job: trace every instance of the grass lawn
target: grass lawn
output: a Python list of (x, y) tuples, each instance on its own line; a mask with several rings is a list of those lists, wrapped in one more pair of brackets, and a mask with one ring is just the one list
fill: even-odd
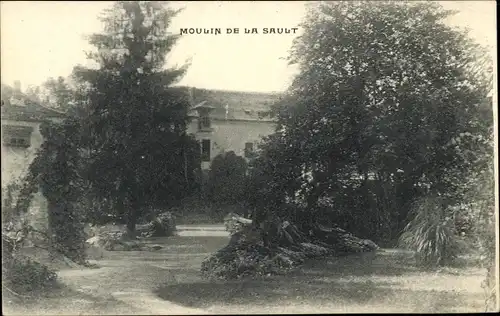
[(229, 237), (211, 237), (203, 236), (177, 237), (150, 239), (149, 243), (160, 244), (165, 248), (155, 252), (141, 251), (117, 252), (105, 252), (104, 258), (95, 261), (100, 267), (96, 269), (84, 269), (70, 268), (59, 270), (59, 277), (63, 286), (36, 299), (16, 299), (9, 303), (4, 301), (4, 314), (56, 315), (71, 314), (143, 314), (260, 313), (303, 313), (392, 312), (482, 312), (484, 299), (480, 284), (484, 277), (484, 270), (471, 267), (443, 270), (439, 272), (427, 272), (416, 269), (410, 255), (397, 251), (380, 252), (374, 256), (352, 256), (312, 261), (288, 275), (257, 280), (222, 282), (209, 282), (202, 279), (199, 272), (201, 260), (227, 243)]
[(481, 312), (484, 307), (483, 292), (480, 285), (484, 277), (484, 271), (478, 268), (466, 267), (430, 272), (415, 268), (411, 255), (398, 251), (389, 250), (375, 255), (354, 255), (346, 257), (311, 261), (298, 270), (286, 276), (278, 276), (255, 280), (223, 282), (209, 282), (205, 281), (170, 283), (157, 290), (157, 294), (163, 299), (187, 306), (200, 308), (214, 314), (225, 313), (333, 313), (378, 312), (383, 313), (404, 312), (425, 313), (448, 312)]

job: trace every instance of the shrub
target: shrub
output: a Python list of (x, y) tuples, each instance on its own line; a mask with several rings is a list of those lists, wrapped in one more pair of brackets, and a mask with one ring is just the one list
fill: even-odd
[(207, 187), (208, 195), (211, 201), (218, 204), (235, 204), (241, 202), (245, 193), (246, 179), (247, 164), (244, 158), (237, 155), (232, 151), (216, 156), (212, 162), (209, 173)]
[(16, 255), (16, 251), (19, 246), (16, 239), (10, 237), (3, 233), (2, 234), (2, 288), (6, 287), (8, 290), (23, 293), (31, 292), (43, 289), (49, 286), (54, 285), (57, 279), (56, 273), (43, 264), (25, 257), (19, 256)]
[(482, 284), (483, 289), (484, 288), (486, 297), (485, 302), (485, 311), (494, 311), (496, 307), (497, 302), (496, 289), (496, 285), (498, 281), (498, 277), (496, 274), (495, 245), (496, 239), (495, 226), (493, 221), (485, 226), (485, 230), (482, 236), (483, 240), (481, 248), (482, 256), (482, 263), (486, 268), (486, 277)]
[(2, 225), (5, 225), (13, 221), (17, 217), (15, 212), (16, 208), (15, 209), (17, 197), (21, 188), (20, 180), (15, 180), (10, 182), (4, 186), (2, 186)]
[(36, 261), (34, 261), (28, 258), (19, 258), (15, 257), (10, 262), (3, 264), (7, 266), (3, 268), (3, 279), (6, 284), (4, 285), (14, 291), (24, 293), (31, 292), (43, 289), (49, 286), (55, 285), (57, 280), (57, 274), (46, 266)]
[(176, 230), (176, 226), (175, 219), (174, 215), (170, 212), (165, 212), (160, 214), (153, 220), (148, 224), (147, 232), (147, 236), (152, 237), (163, 237), (172, 236)]
[(373, 251), (379, 248), (373, 242), (360, 239), (340, 229), (335, 228), (317, 227), (315, 232), (311, 232), (315, 236), (314, 240), (309, 240), (293, 223), (276, 219), (263, 222), (259, 225), (234, 213), (229, 213), (225, 219), (226, 229), (232, 233), (229, 244), (204, 260), (201, 268), (202, 276), (209, 279), (230, 279), (278, 274), (287, 272), (303, 263), (306, 258), (319, 258), (340, 253), (340, 252), (349, 253)]
[(399, 242), (401, 247), (415, 251), (417, 261), (420, 265), (427, 266), (436, 266), (449, 264), (455, 259), (458, 254), (458, 244), (452, 219), (441, 198), (431, 198), (427, 197), (417, 202), (413, 211), (415, 215), (413, 219), (408, 223), (400, 237)]
[(56, 273), (41, 263), (17, 255), (17, 250), (24, 245), (27, 239), (32, 233), (32, 227), (28, 225), (28, 222), (22, 208), (18, 207), (20, 199), (29, 204), (31, 198), (31, 194), (23, 195), (21, 181), (15, 180), (2, 188), (2, 289), (6, 289), (6, 293), (14, 294), (31, 292), (43, 289), (48, 286), (54, 284), (57, 278)]
[(469, 207), (470, 211), (469, 213), (473, 223), (473, 234), (476, 238), (476, 246), (481, 256), (481, 265), (486, 268), (486, 277), (482, 285), (485, 291), (486, 300), (485, 301), (485, 311), (494, 311), (497, 305), (496, 286), (498, 279), (496, 275), (496, 242), (497, 238), (495, 226), (495, 181), (493, 169), (493, 165), (491, 163), (477, 178), (476, 182), (471, 183), (470, 190), (466, 192), (466, 196), (470, 202)]

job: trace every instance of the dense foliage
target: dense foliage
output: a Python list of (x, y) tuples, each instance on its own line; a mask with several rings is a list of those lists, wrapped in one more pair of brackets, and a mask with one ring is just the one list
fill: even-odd
[(259, 221), (269, 216), (281, 216), (300, 223), (331, 220), (359, 236), (380, 241), (394, 241), (413, 216), (410, 211), (415, 203), (430, 194), (444, 197), (444, 207), (451, 207), (463, 202), (462, 184), (469, 175), (470, 168), (484, 160), (484, 150), (490, 146), (491, 108), (486, 97), (491, 88), (491, 63), (482, 49), (470, 40), (466, 32), (449, 27), (444, 21), (452, 12), (445, 11), (437, 3), (368, 1), (364, 2), (333, 2), (313, 4), (303, 24), (304, 34), (295, 40), (289, 61), (298, 65), (300, 70), (290, 88), (288, 96), (276, 109), (278, 128), (265, 143), (253, 169), (254, 204), (259, 211), (254, 216)]
[(225, 219), (225, 227), (231, 234), (231, 239), (227, 245), (204, 260), (201, 267), (202, 276), (209, 279), (236, 279), (250, 277), (259, 277), (280, 274), (291, 270), (299, 266), (308, 258), (320, 258), (331, 255), (337, 256), (356, 253), (377, 251), (378, 246), (371, 241), (361, 239), (339, 228), (329, 228), (320, 226), (308, 235), (299, 230), (297, 226), (289, 222), (276, 219), (262, 223), (258, 226), (251, 220), (242, 217), (231, 212)]
[(55, 272), (39, 262), (34, 261), (19, 254), (19, 249), (25, 245), (30, 236), (31, 231), (25, 217), (18, 213), (15, 201), (19, 195), (21, 186), (19, 181), (13, 181), (2, 188), (2, 293), (9, 297), (13, 295), (17, 297), (29, 292), (46, 289), (49, 286), (54, 285), (57, 279)]
[(437, 266), (450, 263), (459, 253), (459, 248), (456, 238), (456, 229), (453, 220), (442, 199), (438, 198), (425, 198), (416, 202), (414, 208), (415, 215), (404, 229), (400, 237), (400, 246), (416, 250), (417, 262), (422, 265), (429, 266)]
[(70, 116), (61, 123), (44, 123), (41, 127), (41, 132), (45, 140), (30, 167), (17, 205), (18, 212), (23, 213), (27, 212), (32, 195), (40, 188), (48, 203), (48, 234), (51, 250), (59, 252), (75, 262), (85, 263), (85, 235), (83, 229), (84, 212), (78, 206), (79, 198), (86, 189), (83, 185), (81, 154), (79, 150), (81, 126), (77, 116)]
[(246, 180), (247, 164), (244, 158), (236, 155), (232, 150), (230, 152), (219, 154), (212, 161), (208, 175), (207, 192), (212, 202), (219, 204), (237, 204), (243, 202), (246, 186)]
[(147, 230), (144, 235), (148, 237), (166, 237), (174, 235), (176, 229), (175, 216), (170, 212), (165, 212), (157, 215), (147, 226)]
[(153, 1), (141, 2), (118, 1), (101, 17), (105, 27), (104, 33), (90, 35), (89, 41), (97, 50), (87, 55), (98, 65), (97, 69), (74, 67), (74, 79), (87, 87), (84, 102), (86, 117), (84, 134), (88, 136), (84, 143), (89, 155), (86, 175), (95, 196), (108, 204), (108, 213), (125, 222), (130, 232), (134, 232), (137, 218), (151, 207), (165, 207), (189, 194), (196, 186), (196, 170), (199, 166), (199, 147), (195, 140), (186, 135), (189, 101), (183, 91), (171, 87), (185, 72), (185, 68), (163, 70), (167, 54), (172, 48), (178, 38), (166, 32), (168, 25), (177, 12), (167, 8), (162, 3)]
[(496, 289), (498, 284), (498, 279), (496, 263), (498, 259), (496, 256), (496, 243), (498, 231), (495, 226), (495, 204), (494, 200), (495, 194), (495, 181), (492, 161), (486, 168), (480, 171), (476, 177), (471, 177), (472, 181), (468, 183), (470, 186), (466, 193), (468, 203), (463, 207), (466, 211), (461, 210), (461, 214), (465, 213), (468, 220), (471, 224), (471, 232), (468, 237), (473, 239), (475, 248), (479, 250), (480, 255), (482, 259), (481, 263), (486, 269), (486, 278), (482, 284), (486, 293), (486, 311), (494, 311), (497, 303)]
[[(176, 37), (168, 34), (166, 29), (177, 12), (169, 9), (159, 2), (116, 2), (116, 3), (103, 15), (104, 33), (89, 36), (90, 43), (98, 50), (89, 54), (89, 58), (97, 63), (97, 69), (91, 68), (75, 67), (70, 82), (61, 78), (57, 80), (49, 79), (45, 87), (58, 108), (66, 104), (67, 118), (60, 122), (45, 122), (40, 128), (45, 141), (31, 164), (18, 196), (14, 212), (21, 214), (27, 211), (34, 193), (40, 189), (48, 203), (48, 213), (50, 249), (78, 262), (85, 262), (85, 236), (83, 228), (84, 222), (101, 223), (120, 220), (126, 222), (130, 233), (134, 234), (137, 217), (151, 209), (165, 207), (189, 194), (196, 186), (196, 170), (199, 166), (199, 144), (186, 134), (188, 102), (186, 92), (170, 86), (185, 73), (185, 68), (164, 70), (165, 57), (175, 43)], [(35, 97), (39, 91), (30, 91)]]
[(8, 291), (2, 291), (6, 294), (20, 295), (20, 293), (27, 293), (40, 290), (44, 290), (48, 287), (56, 285), (57, 278), (57, 274), (46, 266), (38, 262), (25, 257), (26, 258), (18, 258), (16, 257), (4, 262), (2, 266), (2, 278), (3, 290), (5, 289)]

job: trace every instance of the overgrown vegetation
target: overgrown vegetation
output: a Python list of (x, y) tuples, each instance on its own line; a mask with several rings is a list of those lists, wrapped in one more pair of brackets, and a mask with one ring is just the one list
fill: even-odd
[(43, 290), (56, 284), (57, 276), (55, 272), (44, 265), (19, 254), (18, 251), (26, 242), (31, 236), (32, 231), (26, 219), (16, 212), (14, 200), (19, 193), (20, 186), (18, 181), (13, 181), (2, 188), (2, 288), (2, 292), (9, 296), (22, 297), (31, 292)]
[(167, 55), (175, 44), (178, 36), (168, 34), (167, 28), (172, 18), (178, 13), (159, 2), (153, 1), (138, 2), (118, 1), (101, 17), (105, 27), (103, 33), (90, 35), (89, 42), (97, 49), (87, 56), (99, 65), (99, 69), (74, 68), (74, 75), (77, 81), (87, 84), (85, 104), (86, 114), (85, 120), (88, 138), (85, 144), (89, 152), (86, 174), (96, 196), (109, 203), (109, 212), (126, 223), (129, 232), (133, 237), (138, 218), (150, 207), (167, 207), (191, 193), (196, 188), (196, 171), (199, 167), (199, 148), (197, 142), (186, 134), (189, 101), (184, 91), (170, 87), (184, 75), (187, 66), (164, 70)]
[[(243, 205), (251, 220), (230, 216), (232, 236), (229, 245), (203, 261), (202, 272), (206, 277), (227, 278), (278, 273), (297, 266), (306, 258), (378, 249), (375, 243), (393, 246), (398, 240), (400, 245), (414, 251), (420, 264), (432, 267), (451, 263), (461, 250), (460, 240), (465, 240), (480, 250), (487, 273), (485, 287), (489, 309), (495, 296), (495, 244), (492, 151), (491, 61), (484, 49), (472, 41), (466, 32), (448, 26), (444, 21), (452, 14), (436, 3), (379, 1), (312, 3), (302, 27), (304, 33), (294, 41), (289, 60), (300, 70), (282, 101), (274, 107), (277, 130), (266, 139), (248, 166), (245, 159), (230, 152), (217, 156), (212, 162), (206, 188), (208, 200), (221, 210), (230, 205)], [(176, 226), (172, 213), (156, 217), (165, 208), (177, 207), (199, 189), (200, 145), (187, 134), (189, 99), (184, 90), (172, 87), (188, 68), (163, 69), (167, 56), (178, 38), (166, 32), (170, 21), (178, 13), (155, 1), (118, 1), (103, 16), (104, 32), (89, 36), (89, 42), (97, 49), (87, 56), (98, 65), (97, 69), (75, 67), (72, 77), (73, 87), (61, 79), (48, 82), (58, 104), (73, 102), (63, 123), (45, 123), (41, 130), (46, 140), (30, 167), (27, 176), (15, 195), (6, 195), (8, 222), (26, 212), (33, 195), (39, 188), (48, 201), (50, 249), (78, 262), (85, 262), (83, 223), (121, 222), (127, 225), (128, 235), (112, 236), (109, 240), (135, 239), (137, 221), (148, 217), (148, 231), (154, 235), (171, 235)], [(27, 278), (52, 281), (51, 272), (28, 262)], [(17, 267), (8, 264), (10, 278), (22, 284)], [(119, 244), (136, 250), (137, 242)], [(27, 228), (19, 223), (22, 241)], [(103, 237), (103, 241), (110, 250), (114, 243)]]
[(207, 194), (211, 201), (217, 205), (240, 204), (244, 201), (246, 186), (246, 181), (247, 163), (244, 158), (235, 154), (233, 150), (229, 152), (220, 154), (215, 157), (212, 162), (208, 173)]
[(435, 3), (369, 2), (337, 2), (312, 5), (303, 25), (304, 34), (295, 41), (290, 58), (300, 69), (285, 100), (276, 106), (277, 130), (266, 141), (253, 169), (254, 206), (258, 211), (253, 218), (258, 222), (270, 216), (278, 216), (303, 225), (306, 232), (318, 220), (331, 220), (359, 236), (383, 243), (394, 242), (412, 217), (412, 206), (431, 196), (443, 196), (445, 209), (464, 203), (463, 188), (471, 167), (489, 159), (484, 153), (491, 147), (490, 129), (492, 125), (491, 106), (487, 96), (491, 88), (491, 63), (483, 49), (470, 40), (465, 32), (448, 26), (442, 21), (451, 14)]
[(340, 228), (328, 228), (320, 225), (308, 234), (304, 234), (294, 225), (287, 221), (282, 221), (275, 219), (262, 222), (260, 226), (256, 226), (255, 223), (236, 214), (232, 213), (226, 216), (225, 221), (226, 228), (231, 234), (231, 239), (228, 245), (203, 261), (201, 271), (204, 277), (210, 279), (235, 279), (251, 277), (267, 276), (287, 272), (302, 264), (306, 258), (320, 258), (330, 255), (338, 256), (348, 254), (374, 251), (380, 248), (371, 241), (358, 238)]
[(457, 243), (455, 227), (450, 213), (442, 199), (438, 198), (426, 198), (421, 201), (418, 201), (414, 209), (415, 217), (408, 223), (400, 237), (400, 246), (410, 249), (415, 250), (418, 263), (425, 266), (438, 266), (451, 263), (456, 258), (459, 253), (459, 247)]
[(495, 205), (494, 201), (495, 191), (495, 182), (493, 170), (493, 163), (491, 162), (486, 168), (481, 171), (474, 184), (471, 183), (467, 196), (470, 203), (467, 205), (472, 223), (472, 233), (471, 237), (475, 240), (474, 244), (480, 252), (482, 266), (486, 268), (486, 277), (483, 284), (485, 292), (485, 311), (495, 311), (497, 304), (496, 287), (498, 283), (498, 277), (496, 274), (496, 263), (498, 259), (496, 252), (496, 241), (498, 237), (495, 225)]
[(9, 292), (17, 296), (42, 290), (52, 287), (56, 285), (57, 277), (57, 273), (44, 265), (38, 262), (25, 257), (15, 257), (11, 259), (4, 261), (2, 267), (2, 288)]
[(264, 244), (275, 244), (279, 237), (281, 223), (288, 222), (304, 236), (313, 239), (322, 234), (324, 224), (339, 225), (358, 236), (390, 245), (399, 241), (415, 252), (422, 265), (440, 265), (450, 263), (460, 250), (457, 209), (472, 200), (465, 194), (487, 162), (491, 161), (491, 145), (492, 110), (489, 96), (492, 76), (491, 59), (482, 47), (473, 42), (465, 31), (449, 27), (444, 21), (454, 12), (446, 11), (437, 3), (377, 1), (312, 3), (302, 27), (305, 33), (294, 41), (289, 61), (300, 68), (284, 100), (275, 106), (276, 131), (265, 140), (258, 157), (251, 164), (248, 201), (254, 210), (251, 215), (255, 229), (261, 229)]
[[(85, 243), (84, 222), (99, 223), (119, 221), (126, 223), (130, 237), (135, 237), (136, 222), (142, 213), (152, 208), (165, 208), (188, 195), (196, 188), (196, 173), (199, 166), (199, 144), (186, 134), (189, 102), (185, 91), (170, 87), (185, 74), (186, 67), (163, 70), (166, 57), (178, 38), (169, 34), (167, 28), (172, 18), (178, 13), (157, 1), (117, 1), (102, 17), (105, 27), (103, 33), (90, 35), (88, 40), (97, 50), (88, 53), (88, 57), (98, 64), (97, 70), (76, 66), (71, 77), (72, 85), (62, 79), (48, 81), (46, 86), (58, 107), (65, 107), (67, 117), (61, 122), (47, 122), (42, 124), (41, 131), (45, 141), (30, 166), (27, 176), (23, 180), (13, 213), (17, 216), (27, 212), (33, 195), (40, 190), (48, 202), (48, 230), (49, 252), (60, 254), (78, 263), (85, 263)], [(161, 219), (160, 228), (169, 235), (171, 228), (164, 225), (165, 220)], [(37, 91), (32, 91), (33, 96), (37, 98)]]
[(48, 201), (50, 234), (53, 248), (75, 261), (84, 261), (84, 246), (83, 221), (92, 223), (125, 222), (131, 236), (135, 236), (135, 226), (139, 217), (149, 209), (168, 207), (192, 192), (197, 186), (196, 172), (199, 167), (199, 144), (186, 134), (188, 101), (184, 91), (169, 87), (185, 73), (185, 68), (163, 70), (167, 55), (178, 37), (169, 35), (166, 30), (171, 20), (177, 13), (158, 2), (131, 2), (119, 1), (106, 11), (102, 19), (105, 25), (104, 33), (91, 35), (89, 41), (97, 50), (88, 54), (89, 58), (99, 64), (98, 70), (75, 67), (72, 78), (76, 83), (70, 94), (67, 90), (72, 87), (63, 80), (56, 81), (52, 80), (49, 85), (55, 94), (61, 94), (59, 100), (71, 98), (73, 105), (67, 112), (67, 118), (61, 123), (45, 123), (42, 128), (42, 133), (46, 140), (30, 167), (18, 205), (19, 210), (27, 210), (31, 197), (39, 188)]
[(152, 237), (164, 237), (173, 236), (176, 230), (176, 226), (175, 217), (171, 212), (164, 212), (159, 214), (151, 221), (147, 224), (147, 229), (144, 233), (145, 236)]

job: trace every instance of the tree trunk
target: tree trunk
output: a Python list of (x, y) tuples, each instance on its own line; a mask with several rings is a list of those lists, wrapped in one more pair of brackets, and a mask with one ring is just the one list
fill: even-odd
[(48, 238), (47, 243), (50, 259), (53, 260), (57, 251), (54, 238), (56, 238), (55, 232), (54, 231), (55, 225), (57, 225), (56, 215), (57, 213), (57, 203), (56, 203), (50, 199), (47, 198), (47, 215), (48, 221), (47, 232)]
[(188, 171), (188, 159), (186, 150), (184, 147), (183, 151), (184, 165), (184, 176), (186, 184), (186, 188), (190, 187), (189, 186)]
[(136, 235), (137, 212), (137, 203), (136, 203), (132, 201), (128, 201), (127, 209), (126, 224), (127, 234), (129, 238), (135, 239)]
[(136, 237), (136, 213), (134, 209), (130, 208), (129, 208), (127, 216), (127, 220), (126, 224), (127, 234), (132, 239)]

